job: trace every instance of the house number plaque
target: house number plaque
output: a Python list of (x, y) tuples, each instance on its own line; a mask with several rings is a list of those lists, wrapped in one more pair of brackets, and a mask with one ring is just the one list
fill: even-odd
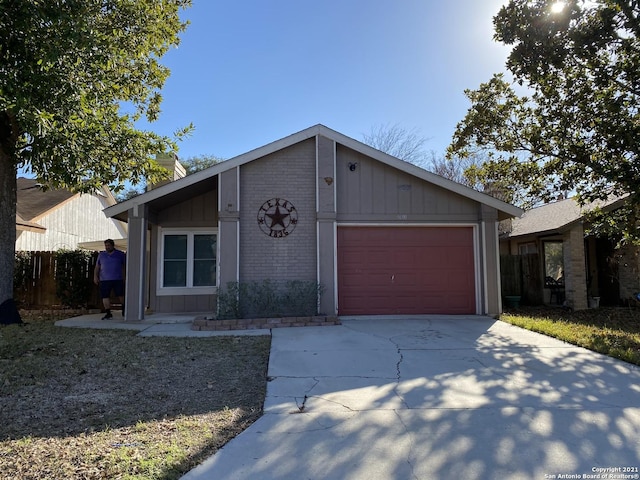
[(279, 198), (272, 198), (264, 203), (259, 209), (257, 217), (258, 224), (261, 230), (270, 237), (277, 238), (283, 238), (287, 236), (294, 230), (298, 220), (297, 212), (293, 204), (287, 200)]

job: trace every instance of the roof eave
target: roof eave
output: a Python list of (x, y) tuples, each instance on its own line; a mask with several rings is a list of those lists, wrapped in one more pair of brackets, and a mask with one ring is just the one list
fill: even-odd
[(232, 169), (300, 142), (319, 135), (324, 136), (383, 163), (406, 172), (445, 189), (494, 208), (505, 215), (500, 218), (519, 217), (524, 213), (522, 209), (470, 188), (452, 181), (392, 156), (320, 124), (306, 129), (212, 166), (206, 169), (162, 186), (121, 203), (108, 207), (104, 211), (107, 217), (114, 217), (126, 221), (128, 216), (126, 212), (137, 205), (142, 205), (163, 196), (220, 174), (225, 171)]

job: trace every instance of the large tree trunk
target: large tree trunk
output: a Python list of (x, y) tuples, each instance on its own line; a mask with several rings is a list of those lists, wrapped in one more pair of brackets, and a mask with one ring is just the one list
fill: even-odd
[(17, 168), (13, 153), (17, 137), (14, 123), (7, 112), (0, 112), (0, 324), (20, 323), (21, 319), (13, 298), (13, 288), (15, 253), (16, 231)]

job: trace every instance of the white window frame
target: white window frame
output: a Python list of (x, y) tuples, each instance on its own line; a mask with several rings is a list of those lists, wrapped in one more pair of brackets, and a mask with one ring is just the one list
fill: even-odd
[[(194, 244), (193, 239), (195, 235), (211, 234), (216, 235), (216, 244), (218, 237), (218, 228), (193, 228), (189, 229), (179, 228), (159, 228), (158, 243), (157, 270), (156, 295), (160, 296), (177, 295), (208, 295), (217, 293), (217, 288), (219, 261), (219, 248), (217, 248), (216, 257), (216, 275), (214, 279), (217, 285), (198, 287), (190, 286), (193, 280), (194, 248)], [(164, 271), (164, 238), (168, 235), (187, 235), (187, 286), (183, 287), (163, 287)]]

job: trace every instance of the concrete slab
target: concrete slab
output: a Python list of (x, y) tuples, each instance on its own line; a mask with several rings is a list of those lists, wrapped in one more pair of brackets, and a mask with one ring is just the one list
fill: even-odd
[(108, 329), (117, 329), (141, 331), (149, 327), (152, 323), (134, 322), (125, 322), (121, 315), (119, 313), (115, 313), (113, 318), (108, 320), (101, 320), (103, 313), (95, 314), (82, 315), (54, 322), (56, 326), (75, 328)]
[(141, 331), (137, 336), (151, 337), (149, 336), (186, 337), (192, 337), (196, 338), (201, 337), (228, 336), (248, 336), (271, 335), (270, 330), (266, 329), (241, 330), (225, 331), (197, 331), (191, 330), (191, 323), (187, 324), (155, 324)]
[(129, 322), (124, 320), (120, 312), (114, 312), (112, 319), (102, 320), (103, 313), (83, 315), (57, 321), (56, 326), (75, 328), (110, 329), (132, 330), (140, 332), (138, 336), (148, 337), (153, 336), (186, 337), (238, 336), (270, 335), (270, 330), (266, 329), (223, 331), (197, 331), (191, 330), (191, 324), (198, 315), (202, 317), (203, 313), (169, 314), (149, 314), (142, 322)]
[(420, 316), (414, 317), (341, 318), (342, 326), (320, 328), (274, 329), (264, 416), (183, 479), (369, 479), (521, 479), (584, 478), (599, 468), (640, 468), (640, 368), (485, 317)]

